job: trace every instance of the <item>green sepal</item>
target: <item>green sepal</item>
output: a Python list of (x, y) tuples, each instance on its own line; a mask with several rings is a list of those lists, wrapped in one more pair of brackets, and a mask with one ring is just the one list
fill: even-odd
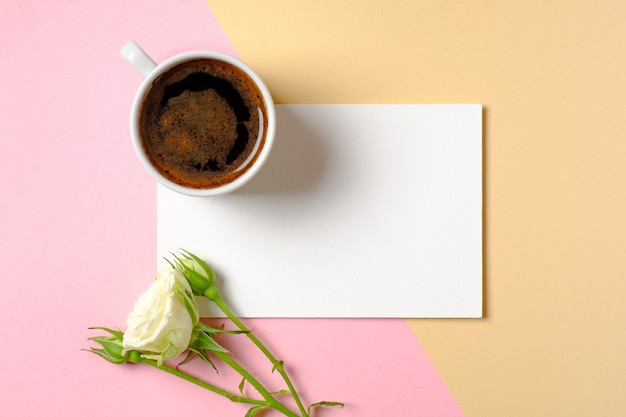
[(218, 372), (214, 364), (208, 355), (207, 351), (190, 348), (186, 356), (176, 367), (176, 369), (188, 362), (195, 356), (198, 356), (202, 360), (213, 367), (212, 368), (217, 372)]
[(217, 373), (219, 372), (218, 371), (215, 365), (211, 359), (210, 358), (207, 351), (206, 350), (202, 351), (194, 350), (192, 351), (206, 363), (210, 365), (215, 371)]
[(114, 337), (120, 340), (123, 338), (124, 334), (122, 331), (118, 330), (114, 330), (106, 327), (97, 326), (95, 327), (90, 327), (87, 329), (92, 330), (101, 330), (105, 331), (109, 333)]
[(122, 353), (123, 349), (122, 345), (121, 340), (110, 337), (102, 336), (96, 336), (88, 339), (101, 345), (104, 350), (113, 358), (121, 359), (125, 359), (125, 355)]
[(188, 290), (178, 283), (175, 288), (176, 293), (182, 298), (186, 309), (189, 314), (192, 321), (194, 325), (199, 322), (199, 310), (196, 302), (194, 298), (192, 293), (188, 292)]
[(186, 258), (195, 261), (195, 263), (201, 267), (205, 273), (212, 285), (215, 281), (216, 277), (214, 272), (212, 268), (203, 260), (197, 256), (190, 252), (184, 249), (180, 250), (185, 254)]
[(176, 369), (188, 362), (195, 356), (195, 352), (191, 350), (188, 350), (186, 357), (179, 363), (176, 365)]
[(189, 282), (191, 287), (196, 290), (197, 294), (201, 294), (212, 286), (211, 282), (205, 277), (201, 274), (183, 264), (182, 272)]
[(246, 380), (245, 378), (242, 378), (242, 380), (238, 386), (240, 394), (243, 396), (244, 396), (244, 388)]
[[(181, 249), (182, 254), (182, 258), (175, 254), (171, 254), (175, 257), (175, 268), (180, 270), (188, 281), (194, 294), (199, 295), (203, 294), (210, 288), (214, 287), (215, 281), (215, 274), (208, 264), (195, 255), (188, 251)], [(202, 270), (197, 272), (194, 267), (196, 265)]]
[(239, 329), (231, 330), (227, 330), (222, 327), (218, 328), (214, 327), (202, 322), (196, 323), (196, 327), (206, 333), (211, 334), (239, 334), (250, 333), (250, 330), (237, 330)]
[(208, 352), (205, 350), (198, 350), (193, 348), (189, 348), (189, 350), (186, 356), (176, 367), (176, 369), (188, 362), (195, 356), (197, 356), (206, 363), (210, 365), (217, 373), (218, 371), (215, 365), (208, 355)]
[(124, 335), (123, 332), (105, 327), (91, 327), (90, 330), (101, 330), (110, 334), (110, 336), (96, 336), (88, 338), (88, 340), (95, 342), (100, 345), (101, 349), (96, 349), (92, 348), (87, 351), (89, 351), (96, 354), (111, 363), (120, 364), (124, 363), (128, 361), (128, 354), (123, 352), (122, 339)]
[(310, 414), (311, 409), (317, 407), (323, 406), (328, 407), (337, 406), (342, 408), (346, 405), (344, 403), (338, 402), (325, 401), (321, 401), (312, 404), (308, 406), (307, 410), (307, 414)]
[(199, 329), (196, 326), (192, 334), (192, 339), (189, 345), (189, 348), (193, 348), (199, 350), (208, 350), (214, 352), (229, 353), (229, 351), (218, 344), (210, 334)]
[(82, 349), (85, 351), (95, 354), (100, 357), (114, 364), (123, 364), (127, 361), (125, 360), (111, 357), (104, 349), (97, 349), (92, 348), (88, 349)]
[(259, 412), (269, 407), (265, 405), (259, 405), (257, 406), (251, 407), (247, 412), (244, 417), (253, 417)]
[(173, 254), (175, 261), (176, 259), (174, 269), (178, 269), (183, 275), (188, 282), (191, 288), (193, 293), (197, 295), (201, 295), (203, 291), (210, 287), (211, 283), (207, 278), (195, 271), (193, 269), (186, 265), (185, 260), (180, 258), (175, 254)]
[(201, 322), (198, 322), (194, 328), (189, 346), (188, 345), (189, 353), (178, 366), (180, 366), (187, 362), (195, 355), (201, 358), (205, 362), (211, 365), (217, 373), (217, 369), (209, 356), (210, 352), (229, 354), (230, 352), (215, 341), (213, 334), (222, 332), (221, 328), (220, 330)]

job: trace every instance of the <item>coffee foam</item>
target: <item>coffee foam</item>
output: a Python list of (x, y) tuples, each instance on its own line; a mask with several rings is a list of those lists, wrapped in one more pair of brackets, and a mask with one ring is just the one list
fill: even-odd
[(265, 106), (260, 92), (254, 83), (244, 72), (229, 64), (216, 60), (200, 59), (183, 63), (166, 72), (156, 80), (144, 98), (139, 126), (145, 152), (152, 163), (161, 174), (178, 184), (195, 188), (213, 188), (229, 182), (244, 173), (257, 157), (258, 149), (262, 148), (265, 137), (267, 119), (264, 115)]

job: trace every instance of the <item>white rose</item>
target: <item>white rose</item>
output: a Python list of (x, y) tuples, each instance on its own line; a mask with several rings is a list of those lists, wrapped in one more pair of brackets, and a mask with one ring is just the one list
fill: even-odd
[(145, 358), (157, 360), (160, 366), (166, 359), (175, 357), (182, 353), (189, 345), (193, 329), (199, 319), (198, 308), (187, 280), (178, 270), (172, 269), (157, 272), (156, 279), (145, 293), (139, 297), (127, 319), (128, 328), (123, 337), (122, 344), (125, 352), (131, 350), (140, 351)]

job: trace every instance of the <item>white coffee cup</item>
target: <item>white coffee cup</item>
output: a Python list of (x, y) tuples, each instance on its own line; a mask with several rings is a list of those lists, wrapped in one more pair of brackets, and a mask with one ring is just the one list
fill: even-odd
[[(122, 55), (144, 78), (137, 92), (131, 108), (130, 127), (133, 146), (141, 162), (148, 171), (159, 183), (172, 190), (191, 196), (212, 196), (228, 193), (237, 189), (249, 181), (260, 169), (269, 155), (274, 139), (276, 127), (276, 117), (274, 104), (270, 92), (259, 76), (247, 65), (234, 57), (215, 51), (190, 51), (172, 57), (157, 65), (135, 42), (131, 41), (122, 47), (120, 51)], [(262, 127), (259, 135), (265, 135), (265, 140), (261, 142), (260, 149), (255, 149), (251, 157), (252, 162), (246, 166), (245, 172), (231, 181), (212, 188), (196, 188), (175, 182), (163, 175), (151, 162), (144, 149), (139, 127), (144, 98), (152, 86), (154, 81), (167, 71), (182, 63), (197, 59), (210, 59), (222, 61), (236, 67), (245, 73), (256, 85), (262, 96), (265, 106), (265, 117), (267, 117), (267, 127), (264, 132)], [(262, 118), (262, 113), (259, 108), (259, 113)], [(261, 128), (265, 123), (261, 122)]]

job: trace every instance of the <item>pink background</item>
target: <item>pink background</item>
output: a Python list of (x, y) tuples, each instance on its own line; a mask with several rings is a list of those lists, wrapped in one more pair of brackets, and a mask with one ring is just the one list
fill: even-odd
[[(139, 366), (115, 366), (80, 350), (88, 346), (89, 326), (101, 325), (124, 328), (125, 318), (137, 296), (146, 289), (155, 271), (156, 186), (133, 154), (127, 129), (130, 103), (141, 79), (117, 52), (126, 41), (134, 38), (157, 61), (186, 50), (202, 48), (237, 54), (206, 4), (200, 0), (185, 0), (174, 3), (163, 0), (123, 2), (36, 1), (4, 2), (0, 5), (0, 51), (3, 55), (0, 76), (0, 190), (3, 196), (0, 214), (0, 251), (5, 270), (0, 298), (0, 328), (5, 336), (0, 351), (4, 363), (0, 378), (0, 416), (77, 415), (167, 415), (201, 411), (211, 415), (244, 415), (246, 407), (235, 404), (161, 372)], [(346, 408), (320, 411), (319, 416), (459, 416), (463, 415), (404, 320), (268, 320), (248, 321), (287, 364), (306, 401), (333, 400), (346, 402)], [(230, 347), (254, 369), (265, 370), (263, 360), (236, 350), (245, 346), (229, 338)], [(239, 379), (224, 370), (217, 376), (207, 369), (207, 376), (235, 390)]]

